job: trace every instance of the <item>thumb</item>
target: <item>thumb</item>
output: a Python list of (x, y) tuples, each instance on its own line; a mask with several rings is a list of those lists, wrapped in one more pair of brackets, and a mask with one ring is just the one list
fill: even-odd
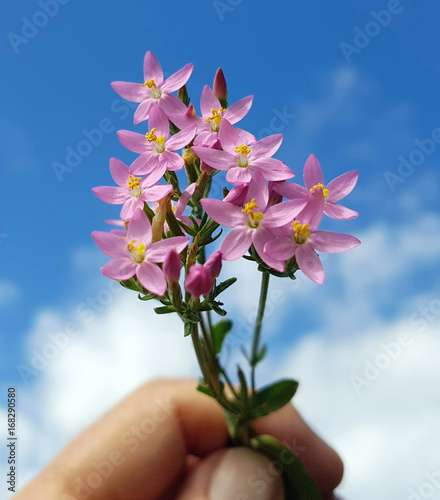
[(274, 464), (264, 455), (244, 447), (218, 450), (201, 461), (191, 472), (187, 478), (177, 500), (249, 500), (253, 499), (264, 500), (284, 500), (283, 480), (280, 472)]

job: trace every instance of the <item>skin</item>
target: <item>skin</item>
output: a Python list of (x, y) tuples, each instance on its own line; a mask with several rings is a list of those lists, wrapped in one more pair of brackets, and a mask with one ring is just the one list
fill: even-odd
[[(208, 494), (209, 484), (219, 462), (229, 453), (228, 458), (237, 455), (240, 460), (246, 460), (246, 454), (255, 452), (243, 448), (227, 449), (228, 435), (221, 409), (214, 400), (195, 390), (195, 380), (157, 380), (146, 384), (130, 395), (72, 442), (45, 470), (15, 496), (13, 500), (72, 500), (76, 499), (99, 500), (210, 500)], [(343, 465), (337, 453), (314, 433), (292, 406), (288, 405), (275, 413), (254, 422), (255, 429), (262, 434), (271, 434), (296, 450), (304, 465), (315, 480), (326, 500), (334, 498), (332, 492), (342, 479)], [(78, 485), (93, 484), (82, 496), (78, 496)], [(270, 465), (266, 457), (260, 456), (257, 460), (261, 459), (264, 470)], [(98, 467), (102, 471), (100, 476), (97, 472)]]

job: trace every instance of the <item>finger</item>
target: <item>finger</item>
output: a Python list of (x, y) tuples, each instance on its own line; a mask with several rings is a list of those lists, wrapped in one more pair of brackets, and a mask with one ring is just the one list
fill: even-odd
[(197, 392), (194, 380), (162, 380), (149, 383), (128, 397), (79, 437), (31, 484), (17, 496), (15, 500), (28, 500), (39, 498), (50, 500), (70, 500), (82, 498), (93, 500), (110, 499), (145, 500), (156, 499), (179, 474), (185, 465), (188, 454), (203, 456), (225, 445), (228, 437), (221, 410), (216, 401)]

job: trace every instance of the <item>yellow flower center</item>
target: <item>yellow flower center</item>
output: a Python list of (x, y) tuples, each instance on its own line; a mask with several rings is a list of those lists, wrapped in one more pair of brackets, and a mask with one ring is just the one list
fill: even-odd
[(156, 141), (156, 143), (154, 147), (155, 152), (160, 153), (164, 152), (166, 148), (165, 147), (165, 140), (164, 136), (159, 136), (158, 138), (155, 134), (156, 128), (153, 128), (150, 132), (146, 133), (146, 138), (148, 142), (151, 142)]
[(140, 185), (141, 177), (133, 177), (129, 175), (128, 183), (128, 187), (131, 191), (131, 195), (135, 197), (139, 197), (142, 193), (142, 188), (141, 190)]
[(261, 225), (261, 221), (263, 218), (263, 212), (254, 212), (254, 208), (259, 208), (255, 202), (255, 198), (252, 198), (251, 202), (246, 203), (241, 212), (248, 214), (248, 219), (247, 223), (248, 227), (253, 229), (257, 228)]
[(151, 79), (142, 84), (143, 87), (147, 86), (150, 90), (153, 90), (157, 88), (154, 79)]
[(135, 244), (137, 240), (133, 239), (132, 241), (127, 244), (127, 249), (130, 253), (133, 261), (138, 264), (143, 262), (145, 258), (146, 245), (143, 243), (138, 244), (140, 245), (135, 245)]
[(221, 122), (222, 118), (222, 113), (226, 110), (220, 106), (219, 110), (212, 108), (211, 107), (211, 111), (212, 115), (204, 120), (206, 122), (210, 122), (210, 130), (214, 132), (218, 132), (219, 130), (219, 126)]
[(309, 223), (305, 224), (301, 224), (299, 221), (295, 221), (292, 225), (294, 230), (294, 239), (297, 244), (300, 245), (304, 244), (311, 235), (309, 228), (310, 224)]
[(318, 183), (310, 189), (310, 192), (312, 192), (317, 188), (321, 188), (325, 199), (326, 197), (327, 199), (329, 192), (329, 190), (325, 188), (325, 187), (322, 183)]
[(250, 153), (251, 149), (250, 147), (242, 144), (241, 145), (236, 147), (234, 150), (237, 154), (238, 153), (242, 154), (246, 156)]

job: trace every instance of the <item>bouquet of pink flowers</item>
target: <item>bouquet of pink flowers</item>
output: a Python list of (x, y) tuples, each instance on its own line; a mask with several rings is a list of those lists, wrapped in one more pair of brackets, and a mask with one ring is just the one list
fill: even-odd
[[(115, 157), (110, 160), (110, 172), (117, 186), (98, 186), (92, 190), (103, 202), (122, 205), (120, 227), (109, 232), (93, 232), (96, 245), (111, 259), (102, 269), (103, 274), (137, 293), (140, 300), (157, 300), (161, 304), (154, 310), (159, 314), (177, 313), (183, 321), (185, 336), (191, 337), (202, 375), (197, 389), (216, 400), (223, 408), (232, 443), (249, 446), (266, 454), (280, 467), (284, 475), (286, 498), (321, 499), (318, 489), (293, 452), (271, 436), (256, 434), (251, 422), (279, 409), (292, 399), (298, 384), (293, 380), (282, 380), (262, 388), (255, 387), (255, 370), (266, 354), (266, 347), (261, 342), (261, 332), (270, 276), (294, 279), (298, 269), (319, 285), (324, 282), (325, 274), (318, 252), (337, 253), (356, 247), (361, 242), (353, 236), (318, 229), (324, 214), (334, 219), (353, 219), (357, 213), (337, 203), (353, 190), (358, 178), (358, 172), (350, 171), (325, 184), (319, 160), (311, 154), (304, 165), (304, 187), (291, 181), (295, 174), (285, 163), (273, 157), (284, 139), (281, 133), (258, 140), (250, 133), (235, 126), (249, 111), (254, 97), (248, 96), (228, 106), (226, 81), (220, 68), (215, 76), (213, 90), (205, 84), (200, 101), (201, 117), (190, 102), (185, 85), (192, 73), (193, 64), (187, 65), (164, 81), (162, 68), (153, 53), (145, 54), (143, 83), (113, 82), (112, 87), (123, 98), (139, 104), (134, 115), (135, 125), (148, 120), (148, 131), (141, 133), (125, 130), (118, 131), (118, 136), (123, 146), (139, 155), (129, 167)], [(250, 366), (248, 377), (240, 367), (234, 383), (222, 364), (220, 355), (223, 341), (234, 326), (230, 320), (214, 321), (214, 314), (223, 317), (227, 314), (219, 298), (223, 291), (238, 281), (233, 277), (220, 280), (222, 262), (241, 258), (256, 262), (256, 271), (261, 273), (261, 290), (252, 344), (245, 354)], [(226, 171), (223, 199), (209, 198), (215, 176)], [(225, 228), (229, 229), (218, 250), (209, 254), (208, 247), (219, 240)]]

